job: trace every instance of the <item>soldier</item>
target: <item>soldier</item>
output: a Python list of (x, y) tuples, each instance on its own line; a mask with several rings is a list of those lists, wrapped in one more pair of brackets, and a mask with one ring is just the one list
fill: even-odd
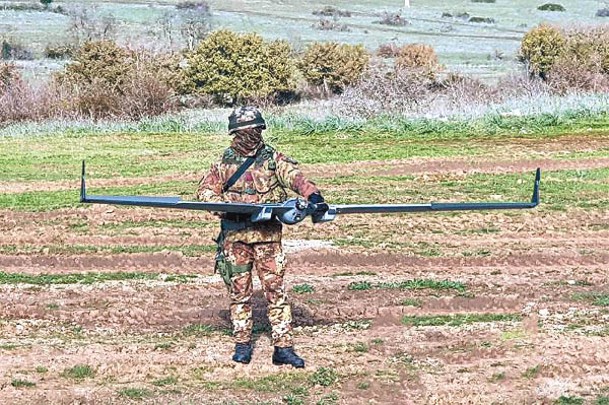
[[(281, 244), (282, 224), (276, 220), (253, 224), (246, 215), (222, 214), (215, 271), (219, 272), (227, 285), (231, 300), (230, 309), (234, 329), (235, 345), (234, 362), (250, 363), (253, 350), (251, 340), (253, 322), (251, 300), (253, 292), (252, 271), (255, 265), (268, 305), (268, 315), (272, 328), (272, 339), (274, 347), (272, 362), (276, 365), (288, 364), (301, 369), (306, 363), (294, 352), (292, 337), (292, 315), (284, 285), (285, 259)], [(295, 161), (265, 144), (261, 133), (267, 126), (259, 110), (253, 107), (241, 107), (234, 110), (229, 117), (228, 130), (233, 139), (230, 147), (226, 149), (220, 161), (214, 163), (199, 184), (197, 195), (198, 200), (214, 202), (279, 203), (287, 199), (287, 188), (318, 205), (321, 214), (328, 208), (318, 188), (302, 174)]]

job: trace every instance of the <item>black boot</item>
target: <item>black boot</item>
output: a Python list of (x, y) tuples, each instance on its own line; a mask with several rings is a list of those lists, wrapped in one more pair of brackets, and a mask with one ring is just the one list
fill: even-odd
[(236, 343), (235, 348), (235, 352), (232, 358), (233, 361), (246, 364), (250, 363), (252, 356), (252, 351), (253, 351), (251, 343)]
[(274, 351), (272, 358), (273, 365), (280, 365), (287, 364), (291, 365), (296, 368), (304, 368), (305, 364), (304, 360), (297, 355), (294, 351), (293, 347), (279, 347), (275, 346)]

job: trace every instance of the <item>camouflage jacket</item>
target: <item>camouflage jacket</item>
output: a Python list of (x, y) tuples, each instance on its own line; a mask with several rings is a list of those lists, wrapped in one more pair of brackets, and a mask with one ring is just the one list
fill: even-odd
[[(306, 178), (299, 169), (296, 161), (278, 152), (272, 147), (265, 145), (258, 155), (255, 161), (226, 193), (222, 192), (223, 185), (234, 174), (247, 158), (238, 154), (231, 148), (226, 149), (220, 161), (212, 164), (209, 171), (200, 182), (196, 195), (197, 199), (212, 202), (278, 203), (285, 201), (288, 197), (288, 189), (306, 198), (319, 191), (315, 184)], [(281, 238), (281, 223), (277, 221), (272, 221), (267, 223), (253, 224), (241, 230), (227, 232), (225, 238), (229, 241), (241, 241), (246, 243), (269, 242), (279, 242)]]

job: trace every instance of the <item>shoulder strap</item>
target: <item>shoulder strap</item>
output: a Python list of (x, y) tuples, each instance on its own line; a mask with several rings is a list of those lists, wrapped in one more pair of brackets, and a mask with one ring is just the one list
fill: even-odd
[(260, 148), (254, 156), (248, 157), (232, 176), (229, 178), (223, 186), (222, 191), (224, 193), (230, 189), (252, 164), (253, 164), (260, 153), (264, 148)]

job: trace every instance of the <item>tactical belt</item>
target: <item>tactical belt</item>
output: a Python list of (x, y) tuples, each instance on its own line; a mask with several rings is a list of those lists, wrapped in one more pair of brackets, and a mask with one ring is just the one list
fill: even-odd
[(265, 148), (261, 147), (254, 156), (248, 157), (232, 176), (229, 178), (222, 188), (222, 192), (224, 193), (230, 189), (245, 172), (255, 161), (260, 153), (263, 149)]

